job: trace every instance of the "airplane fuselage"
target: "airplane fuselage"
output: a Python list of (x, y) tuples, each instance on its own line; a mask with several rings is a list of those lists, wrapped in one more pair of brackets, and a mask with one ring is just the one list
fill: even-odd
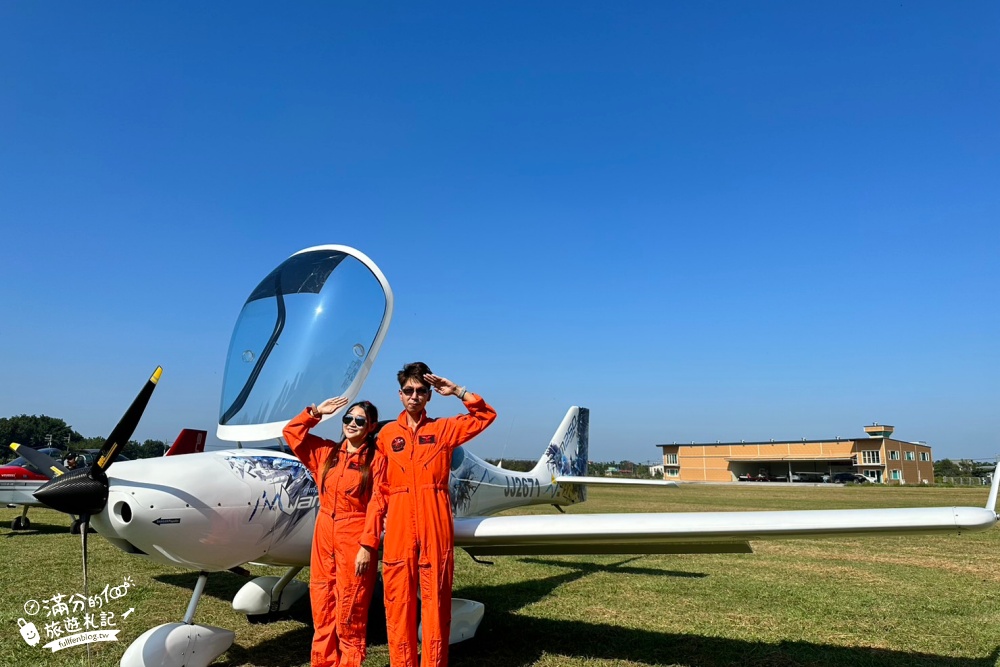
[[(117, 463), (109, 472), (109, 498), (105, 510), (92, 518), (92, 524), (99, 533), (121, 549), (161, 563), (209, 571), (225, 570), (247, 562), (289, 566), (308, 565), (313, 527), (318, 509), (317, 487), (306, 467), (291, 454), (265, 450), (238, 449)], [(535, 504), (567, 505), (582, 499), (582, 488), (553, 481), (566, 464), (557, 460), (543, 466), (545, 457), (531, 474), (499, 469), (460, 447), (453, 456), (450, 486), (453, 511), (456, 517), (489, 515), (514, 507)]]

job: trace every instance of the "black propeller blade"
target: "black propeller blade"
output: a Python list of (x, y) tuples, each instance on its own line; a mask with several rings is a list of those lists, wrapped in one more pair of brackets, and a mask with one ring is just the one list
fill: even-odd
[(11, 443), (9, 447), (38, 469), (40, 473), (44, 475), (51, 480), (67, 472), (67, 469), (57, 461), (46, 454), (30, 447), (24, 447), (17, 443)]
[(101, 512), (107, 503), (109, 483), (105, 471), (111, 464), (134, 432), (162, 373), (162, 369), (158, 366), (103, 445), (95, 463), (88, 468), (66, 472), (47, 482), (34, 492), (34, 496), (45, 505), (62, 512), (82, 516), (85, 525), (88, 516)]
[(162, 373), (162, 368), (158, 367), (144, 386), (105, 442), (92, 469), (96, 468), (102, 472), (108, 468), (131, 437), (137, 426)]

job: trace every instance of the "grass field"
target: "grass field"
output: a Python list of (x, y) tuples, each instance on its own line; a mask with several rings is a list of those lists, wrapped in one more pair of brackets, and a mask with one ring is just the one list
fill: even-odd
[[(612, 665), (881, 666), (987, 667), (996, 665), (1000, 649), (1000, 527), (984, 533), (944, 537), (811, 540), (753, 543), (754, 555), (496, 558), (492, 566), (477, 564), (461, 551), (456, 556), (455, 595), (485, 602), (486, 616), (475, 639), (453, 647), (451, 665), (544, 666)], [(17, 623), (28, 599), (44, 600), (81, 591), (79, 537), (68, 535), (68, 518), (51, 511), (32, 509), (33, 531), (14, 533), (8, 529), (15, 510), (0, 510), (0, 628), (0, 665), (7, 667), (116, 665), (127, 645), (148, 627), (182, 619), (196, 574), (156, 565), (121, 553), (95, 534), (90, 537), (90, 594), (129, 575), (135, 584), (124, 597), (107, 604), (120, 631), (119, 641), (91, 645), (89, 660), (86, 646), (51, 653), (22, 642)], [(953, 505), (983, 506), (987, 489), (941, 488), (734, 486), (688, 486), (673, 490), (591, 489), (589, 502), (569, 509), (574, 512), (856, 508)], [(212, 574), (195, 621), (234, 629), (237, 642), (214, 665), (267, 667), (308, 666), (311, 631), (307, 601), (298, 603), (288, 619), (269, 624), (251, 624), (231, 610), (230, 599), (246, 580), (230, 573)], [(371, 645), (366, 665), (388, 665), (386, 645)], [(253, 574), (280, 573), (253, 566)], [(549, 514), (554, 509), (542, 507), (530, 511)], [(44, 611), (33, 619), (44, 624)]]

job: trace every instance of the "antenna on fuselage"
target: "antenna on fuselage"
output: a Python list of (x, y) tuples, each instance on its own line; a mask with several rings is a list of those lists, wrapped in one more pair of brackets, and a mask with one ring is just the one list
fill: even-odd
[(498, 461), (497, 467), (503, 469), (503, 457), (505, 453), (506, 448), (509, 443), (510, 436), (515, 417), (512, 417), (511, 421), (505, 441), (501, 452), (501, 456)]

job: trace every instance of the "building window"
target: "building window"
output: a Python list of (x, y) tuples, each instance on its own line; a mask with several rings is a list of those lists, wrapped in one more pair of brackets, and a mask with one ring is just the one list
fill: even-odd
[(664, 465), (678, 465), (678, 453), (665, 453), (664, 456)]
[[(913, 461), (914, 459), (914, 452), (908, 452), (910, 451), (906, 452), (905, 451), (907, 461)], [(924, 460), (923, 455), (921, 460)]]
[(897, 461), (900, 460), (900, 452), (897, 450), (890, 450), (889, 453), (889, 459)]
[(920, 461), (925, 462), (929, 461), (929, 453), (925, 452), (921, 452), (920, 455)]
[(679, 469), (675, 468), (668, 468), (664, 470), (664, 475), (670, 477), (674, 477), (679, 476)]
[(863, 464), (869, 465), (874, 464), (881, 464), (880, 451), (878, 450), (866, 450), (861, 452)]
[(894, 469), (890, 471), (890, 478), (893, 480), (900, 480), (901, 478), (901, 471), (897, 469)]

